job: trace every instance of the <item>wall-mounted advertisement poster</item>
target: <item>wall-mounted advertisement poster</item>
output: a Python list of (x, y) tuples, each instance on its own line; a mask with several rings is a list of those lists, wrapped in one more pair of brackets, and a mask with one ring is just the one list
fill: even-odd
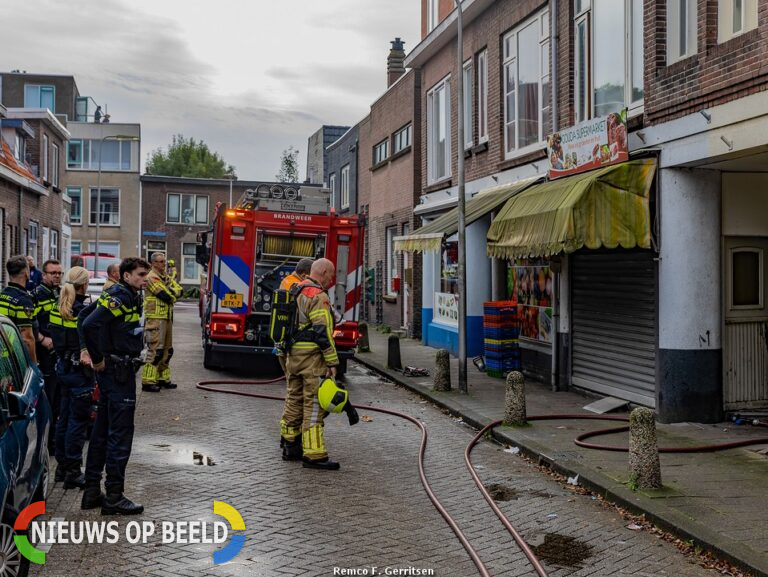
[(594, 169), (628, 160), (628, 150), (626, 118), (627, 110), (625, 109), (618, 113), (611, 113), (607, 116), (592, 119), (550, 135), (547, 140), (547, 149), (549, 164), (549, 178), (553, 179)]
[(458, 295), (451, 293), (447, 293), (435, 292), (434, 321), (454, 326), (458, 326), (459, 311), (458, 310)]
[(509, 269), (509, 286), (512, 297), (518, 301), (518, 314), (521, 324), (520, 337), (526, 339), (544, 343), (552, 343), (553, 326), (554, 274), (546, 264), (534, 265), (529, 265), (530, 261), (521, 260), (514, 263)]

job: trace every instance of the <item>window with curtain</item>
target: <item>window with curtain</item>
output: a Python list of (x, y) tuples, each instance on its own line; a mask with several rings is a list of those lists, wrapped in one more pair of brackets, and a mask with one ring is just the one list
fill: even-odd
[(199, 278), (201, 267), (196, 261), (196, 247), (195, 243), (182, 243), (182, 257), (181, 280), (183, 282), (199, 282)]
[(428, 183), (434, 183), (449, 177), (451, 173), (450, 150), (450, 77), (446, 77), (427, 93), (427, 127)]
[(176, 193), (169, 193), (167, 196), (166, 209), (166, 222), (177, 224), (194, 225), (207, 224), (208, 220), (208, 205), (209, 199), (207, 195), (199, 195)]
[(477, 55), (477, 84), (478, 88), (477, 107), (478, 142), (483, 142), (488, 140), (488, 81), (487, 50), (484, 50)]
[(474, 145), (473, 124), (473, 68), (472, 61), (468, 60), (463, 66), (463, 119), (464, 142), (465, 149), (470, 148)]
[(505, 148), (507, 157), (511, 156), (521, 149), (540, 144), (544, 139), (550, 128), (550, 103), (549, 84), (550, 80), (549, 35), (549, 12), (544, 10), (528, 20), (505, 36), (503, 44), (504, 68), (504, 126)]
[(341, 208), (345, 209), (349, 208), (350, 204), (349, 176), (350, 170), (350, 165), (345, 165), (341, 170), (341, 179), (340, 188), (341, 186), (340, 196)]

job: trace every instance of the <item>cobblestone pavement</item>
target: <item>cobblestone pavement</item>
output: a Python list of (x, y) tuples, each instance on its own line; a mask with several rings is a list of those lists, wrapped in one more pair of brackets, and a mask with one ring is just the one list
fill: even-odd
[[(193, 387), (199, 379), (244, 378), (203, 370), (195, 308), (183, 304), (177, 312), (175, 354), (171, 364), (178, 390), (140, 395), (133, 452), (128, 469), (127, 494), (147, 508), (138, 521), (152, 521), (159, 527), (147, 543), (129, 544), (122, 535), (117, 544), (54, 544), (44, 566), (34, 566), (31, 575), (54, 576), (128, 575), (133, 576), (214, 576), (345, 575), (386, 574), (385, 567), (428, 569), (441, 576), (478, 575), (466, 552), (428, 500), (417, 478), (418, 429), (408, 422), (369, 411), (360, 412), (371, 419), (349, 428), (344, 415), (332, 415), (327, 422), (326, 439), (332, 457), (342, 462), (342, 470), (336, 473), (303, 470), (299, 464), (280, 461), (278, 444), (281, 403), (199, 391)], [(545, 563), (552, 576), (576, 575), (699, 576), (715, 574), (691, 563), (672, 546), (645, 532), (628, 530), (620, 517), (586, 496), (575, 494), (541, 473), (529, 463), (493, 444), (483, 442), (472, 455), (485, 484), (497, 483), (514, 491), (500, 505), (530, 545), (550, 546), (560, 539), (564, 545), (560, 562)], [(494, 576), (533, 575), (532, 569), (477, 491), (463, 466), (463, 451), (474, 432), (413, 395), (352, 364), (349, 377), (350, 389), (356, 403), (378, 405), (420, 417), (430, 428), (426, 470), (439, 498), (459, 523)], [(212, 554), (218, 545), (161, 544), (158, 534), (160, 521), (223, 520), (213, 515), (213, 500), (225, 501), (239, 511), (246, 524), (244, 549), (229, 563), (214, 566)], [(80, 511), (78, 491), (65, 491), (56, 483), (47, 502), (47, 516), (72, 521), (102, 521), (98, 511)], [(280, 384), (257, 388), (273, 394), (283, 394)], [(119, 519), (121, 535), (127, 523), (136, 519)]]

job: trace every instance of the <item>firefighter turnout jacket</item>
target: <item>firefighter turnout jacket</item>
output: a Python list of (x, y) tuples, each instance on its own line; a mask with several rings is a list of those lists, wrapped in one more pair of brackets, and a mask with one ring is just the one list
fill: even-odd
[(322, 353), (323, 360), (327, 366), (335, 366), (339, 364), (338, 356), (333, 338), (334, 323), (329, 296), (323, 288), (309, 277), (300, 284), (301, 289), (296, 297), (297, 307), (297, 320), (298, 330), (289, 354), (294, 355), (310, 354), (318, 351)]
[(152, 269), (147, 276), (147, 282), (146, 295), (144, 301), (144, 313), (145, 319), (151, 319), (172, 320), (173, 312), (173, 306), (176, 301), (182, 294), (182, 288), (170, 275), (163, 275)]

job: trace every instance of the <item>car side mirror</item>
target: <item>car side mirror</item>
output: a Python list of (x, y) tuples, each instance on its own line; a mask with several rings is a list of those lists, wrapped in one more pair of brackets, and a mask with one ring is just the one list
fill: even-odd
[(9, 392), (4, 395), (5, 399), (6, 413), (6, 418), (11, 421), (26, 420), (29, 409), (29, 403), (23, 394), (18, 392)]

